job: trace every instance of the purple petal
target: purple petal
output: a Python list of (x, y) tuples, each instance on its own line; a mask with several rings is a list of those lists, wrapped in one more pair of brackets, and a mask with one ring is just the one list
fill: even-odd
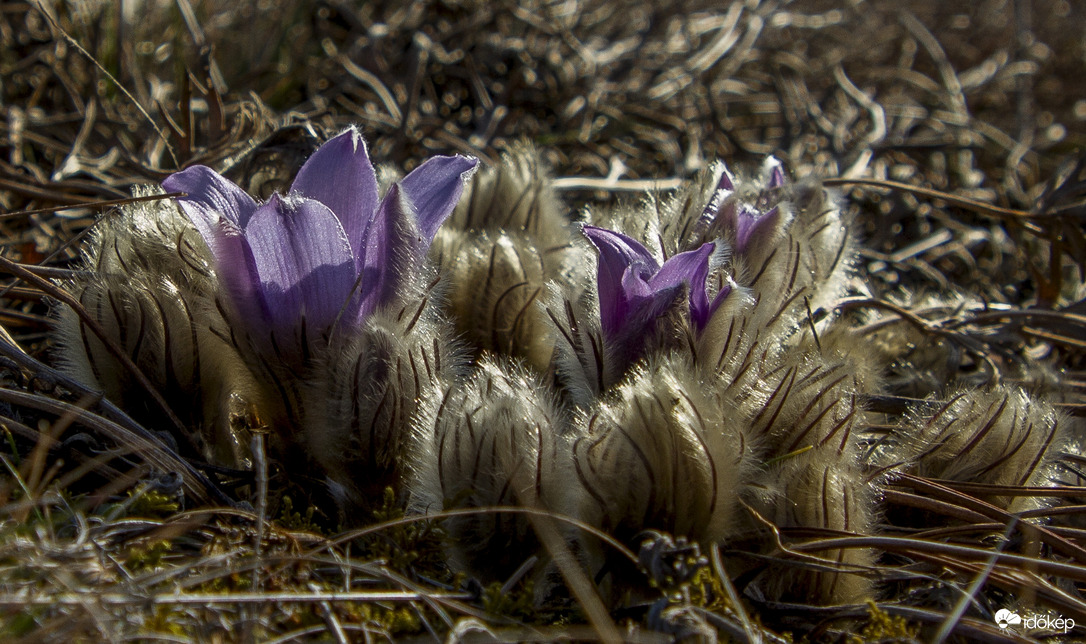
[(620, 233), (589, 225), (584, 225), (582, 231), (599, 252), (597, 283), (601, 325), (606, 334), (613, 335), (622, 325), (631, 311), (630, 297), (647, 294), (629, 290), (636, 289), (635, 276), (645, 282), (659, 269), (656, 261), (640, 243)]
[(685, 283), (689, 286), (689, 297), (691, 318), (698, 329), (703, 328), (711, 313), (711, 308), (706, 293), (706, 282), (709, 271), (709, 260), (715, 249), (715, 243), (705, 243), (698, 249), (677, 254), (666, 261), (658, 272), (649, 282), (653, 290), (660, 290)]
[(735, 187), (734, 182), (734, 176), (723, 162), (720, 162), (721, 174), (719, 181), (718, 180), (717, 193), (723, 190), (734, 191)]
[(376, 212), (379, 200), (376, 175), (368, 155), (365, 143), (358, 131), (352, 127), (322, 145), (306, 162), (299, 171), (291, 187), (291, 192), (319, 202), (328, 207), (340, 221), (352, 249), (358, 254), (366, 228)]
[[(616, 361), (619, 370), (624, 371), (626, 367), (640, 358), (644, 351), (647, 336), (652, 334), (659, 318), (671, 308), (682, 292), (682, 284), (664, 287), (653, 291), (640, 276), (634, 277), (634, 268), (630, 269), (628, 278), (624, 280), (632, 296), (627, 310), (621, 319), (612, 320), (612, 328), (602, 325), (610, 360)], [(634, 284), (639, 282), (645, 286), (644, 290)]]
[(782, 187), (786, 181), (786, 177), (784, 172), (783, 165), (780, 160), (773, 156), (769, 156), (766, 160), (763, 172), (767, 173), (766, 182), (766, 187), (770, 190)]
[(367, 316), (379, 307), (392, 300), (406, 277), (415, 270), (426, 250), (421, 243), (421, 234), (418, 229), (412, 204), (406, 198), (399, 183), (393, 185), (379, 206), (377, 213), (364, 234), (361, 272), (363, 300), (359, 315)]
[(601, 258), (606, 258), (609, 264), (622, 266), (619, 275), (628, 266), (636, 264), (643, 264), (649, 266), (653, 274), (659, 269), (659, 265), (646, 248), (635, 240), (621, 233), (585, 224), (582, 228), (582, 232), (599, 251)]
[(757, 243), (761, 238), (771, 235), (778, 225), (780, 218), (780, 210), (776, 205), (769, 212), (761, 214), (747, 207), (740, 208), (734, 222), (736, 252), (744, 253), (752, 242)]
[(736, 241), (737, 251), (741, 253), (745, 251), (751, 233), (760, 215), (753, 209), (743, 206), (737, 210), (734, 222), (734, 232)]
[(636, 264), (626, 268), (621, 277), (620, 288), (613, 294), (614, 298), (608, 304), (607, 309), (608, 313), (604, 315), (603, 296), (602, 290), (600, 294), (601, 302), (601, 327), (607, 337), (614, 337), (624, 329), (630, 326), (631, 316), (635, 316), (643, 312), (647, 307), (651, 308), (655, 292), (649, 281), (653, 275), (644, 264)]
[(431, 158), (407, 175), (398, 183), (417, 213), (417, 222), (418, 228), (428, 248), (440, 226), (454, 210), (462, 195), (465, 182), (474, 171), (478, 163), (477, 159), (456, 155), (458, 156), (437, 156)]
[(352, 293), (356, 280), (355, 261), (345, 233), (338, 219), (324, 204), (300, 197), (283, 199), (274, 194), (271, 199), (257, 210), (245, 231), (259, 274), (274, 328), (292, 331), (298, 327), (304, 314), (308, 331), (313, 337), (330, 326), (353, 300)]
[(162, 187), (168, 192), (185, 192), (189, 196), (177, 198), (180, 205), (206, 239), (215, 234), (214, 230), (220, 216), (239, 229), (244, 229), (257, 207), (256, 202), (239, 187), (206, 166), (196, 165), (171, 175), (162, 182)]
[(698, 328), (702, 329), (723, 302), (729, 296), (733, 289), (732, 281), (731, 283), (730, 281), (723, 284), (717, 293), (709, 307), (707, 315)]
[(699, 235), (707, 230), (718, 216), (722, 207), (730, 196), (734, 193), (734, 177), (723, 162), (717, 161), (721, 172), (717, 187), (699, 219), (696, 231)]
[(651, 283), (654, 274), (643, 264), (634, 264), (626, 268), (621, 277), (621, 291), (632, 306), (636, 306), (639, 301), (652, 295), (655, 290)]
[(229, 303), (248, 327), (265, 324), (269, 319), (269, 311), (253, 253), (242, 231), (224, 219), (220, 219), (214, 226), (212, 236), (208, 243), (215, 258), (216, 273), (229, 298)]

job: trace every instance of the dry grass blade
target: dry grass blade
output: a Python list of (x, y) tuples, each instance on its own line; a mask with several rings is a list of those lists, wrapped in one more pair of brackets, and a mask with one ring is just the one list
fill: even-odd
[(94, 333), (107, 349), (132, 375), (151, 399), (155, 402), (181, 435), (185, 435), (184, 425), (167, 403), (164, 397), (126, 353), (118, 346), (104, 330), (99, 322), (89, 315), (77, 299), (62, 289), (57, 287), (20, 265), (0, 256), (0, 270), (4, 270), (32, 284), (51, 296), (65, 303), (75, 311), (86, 326)]
[(98, 209), (148, 201), (168, 199), (185, 196), (185, 193), (179, 193), (175, 192), (134, 197), (112, 200), (77, 203), (68, 204), (68, 205), (17, 211), (0, 214), (0, 220), (13, 219), (34, 215), (54, 213), (77, 208), (89, 208)]
[[(1017, 526), (1026, 538), (1039, 539), (1058, 552), (1086, 564), (1086, 549), (1072, 542), (1051, 533), (1046, 527), (1018, 521), (1017, 517), (993, 505), (925, 479), (907, 474), (899, 476), (898, 482), (928, 493), (934, 496), (952, 500), (966, 509), (978, 512), (990, 518), (998, 519), (1009, 526)], [(1008, 485), (1004, 487), (1012, 494), (1016, 491)], [(988, 489), (997, 488), (999, 486), (992, 486)]]
[(0, 401), (68, 418), (114, 440), (142, 458), (162, 472), (181, 472), (184, 479), (186, 492), (198, 503), (222, 502), (225, 498), (215, 485), (188, 463), (155, 440), (140, 435), (109, 420), (74, 405), (43, 396), (0, 388)]
[(48, 21), (53, 29), (63, 37), (66, 42), (82, 54), (98, 68), (100, 72), (114, 84), (131, 102), (155, 131), (164, 143), (176, 166), (179, 162), (165, 134), (158, 126), (135, 97), (106, 69), (100, 64), (96, 58), (87, 51), (59, 25), (53, 11), (39, 0), (36, 3), (39, 11)]
[[(978, 547), (963, 546), (904, 537), (879, 536), (875, 537), (843, 537), (823, 539), (790, 545), (789, 549), (801, 553), (846, 548), (874, 547), (884, 551), (904, 554), (968, 572), (975, 572), (976, 562), (985, 563), (994, 554), (991, 550)], [(1007, 553), (996, 553), (998, 563), (1005, 565), (1006, 571), (1025, 573), (1039, 572), (1080, 582), (1086, 581), (1086, 567), (1034, 557)], [(1076, 616), (1080, 619), (1086, 616), (1086, 603), (1076, 599)]]
[(984, 568), (970, 583), (962, 597), (958, 601), (954, 608), (940, 627), (933, 638), (933, 642), (940, 644), (948, 639), (972, 603), (976, 601), (976, 597), (992, 573), (997, 563), (997, 555), (1006, 545), (1017, 524), (1017, 520), (1012, 520), (1008, 524), (1002, 540)]
[[(426, 598), (440, 600), (468, 600), (471, 596), (463, 593), (440, 593), (424, 594), (413, 592), (389, 591), (335, 592), (319, 592), (305, 593), (292, 591), (279, 593), (271, 592), (241, 593), (198, 593), (190, 594), (168, 593), (148, 597), (120, 594), (97, 594), (95, 600), (106, 605), (122, 606), (149, 603), (153, 605), (198, 605), (231, 604), (301, 603), (354, 602), (412, 602)], [(0, 606), (8, 608), (29, 605), (73, 604), (78, 606), (88, 600), (84, 595), (53, 595), (39, 598), (29, 597), (16, 598), (0, 596)]]
[(829, 186), (846, 185), (859, 185), (896, 190), (940, 200), (976, 213), (1002, 219), (1024, 219), (1033, 216), (1030, 212), (1005, 208), (945, 192), (885, 179), (847, 178), (828, 178), (823, 180), (824, 184)]

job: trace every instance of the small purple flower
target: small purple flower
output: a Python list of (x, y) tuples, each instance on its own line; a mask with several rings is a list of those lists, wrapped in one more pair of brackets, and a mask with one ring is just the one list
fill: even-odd
[(721, 222), (728, 228), (734, 231), (735, 240), (734, 245), (737, 254), (744, 254), (750, 245), (752, 240), (758, 239), (764, 234), (776, 228), (776, 223), (780, 215), (779, 207), (775, 206), (766, 213), (760, 213), (755, 209), (746, 205), (738, 205), (724, 210), (721, 214), (724, 218)]
[(178, 201), (211, 250), (217, 274), (242, 325), (259, 341), (270, 340), (278, 350), (287, 349), (295, 356), (338, 324), (348, 328), (358, 325), (379, 307), (388, 303), (418, 265), (442, 222), (449, 216), (461, 197), (465, 181), (477, 166), (477, 160), (461, 156), (434, 156), (391, 187), (383, 199), (379, 197), (376, 175), (360, 133), (352, 127), (321, 146), (301, 168), (286, 196), (275, 195), (260, 205), (236, 185), (205, 166), (193, 166), (168, 177), (162, 184), (165, 190), (188, 193)]
[(656, 319), (668, 310), (680, 293), (683, 283), (689, 288), (690, 318), (696, 329), (701, 330), (731, 289), (726, 284), (710, 304), (706, 291), (706, 282), (710, 268), (710, 259), (716, 249), (716, 243), (705, 243), (698, 249), (677, 254), (660, 265), (640, 243), (620, 233), (586, 224), (582, 231), (599, 252), (598, 273), (598, 291), (601, 325), (605, 338), (614, 343), (624, 344), (635, 341), (649, 330)]
[(765, 187), (758, 195), (754, 204), (741, 203), (731, 198), (736, 192), (734, 176), (723, 166), (717, 189), (701, 218), (703, 225), (711, 226), (714, 231), (723, 232), (737, 254), (742, 255), (755, 243), (765, 237), (772, 237), (779, 226), (782, 214), (778, 205), (769, 206), (779, 200), (779, 193), (786, 181), (782, 163), (771, 155), (765, 160), (762, 173)]

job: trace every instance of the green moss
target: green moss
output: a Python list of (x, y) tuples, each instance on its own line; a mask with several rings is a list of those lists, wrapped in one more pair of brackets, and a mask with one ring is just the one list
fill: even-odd
[(898, 640), (915, 640), (919, 633), (919, 626), (912, 625), (903, 617), (891, 615), (879, 608), (873, 600), (867, 600), (869, 616), (867, 623), (861, 627), (857, 634), (852, 636), (849, 640), (850, 644), (860, 644), (871, 641)]
[(420, 632), (423, 625), (417, 613), (408, 606), (404, 605), (398, 605), (394, 608), (387, 608), (374, 604), (361, 604), (360, 616), (363, 621), (376, 624), (382, 628), (391, 636), (410, 634)]
[(693, 604), (714, 612), (725, 612), (731, 610), (731, 604), (727, 598), (727, 593), (720, 579), (710, 567), (706, 566), (697, 571), (689, 584), (689, 599)]
[[(361, 545), (365, 556), (386, 560), (391, 568), (402, 571), (414, 570), (432, 577), (447, 577), (445, 550), (446, 533), (431, 520), (414, 520), (393, 524), (385, 529), (362, 540)], [(395, 491), (390, 487), (385, 489), (382, 507), (373, 512), (374, 523), (394, 522), (404, 518), (404, 512), (397, 500)]]
[(162, 566), (163, 557), (173, 549), (170, 541), (161, 540), (147, 543), (136, 543), (129, 550), (126, 559), (126, 567), (132, 572), (155, 569)]
[(534, 603), (534, 586), (530, 581), (519, 584), (510, 591), (503, 591), (503, 585), (499, 582), (492, 583), (484, 589), (482, 600), (484, 610), (493, 615), (499, 615), (530, 623), (538, 621), (539, 615)]
[(12, 615), (3, 617), (0, 621), (0, 634), (5, 640), (9, 638), (16, 638), (26, 636), (38, 627), (36, 612), (28, 610), (19, 612)]
[(175, 498), (154, 490), (136, 490), (128, 491), (129, 501), (125, 515), (130, 517), (134, 516), (154, 518), (165, 518), (176, 514), (180, 508)]
[(317, 533), (322, 533), (319, 525), (314, 521), (315, 507), (311, 505), (306, 507), (304, 515), (300, 512), (294, 510), (293, 503), (291, 496), (283, 496), (280, 503), (280, 511), (279, 516), (276, 522), (282, 527), (289, 530), (307, 531)]
[(150, 634), (168, 634), (182, 637), (187, 634), (187, 629), (181, 624), (184, 615), (178, 611), (176, 607), (164, 605), (157, 606), (154, 612), (145, 625), (145, 630)]

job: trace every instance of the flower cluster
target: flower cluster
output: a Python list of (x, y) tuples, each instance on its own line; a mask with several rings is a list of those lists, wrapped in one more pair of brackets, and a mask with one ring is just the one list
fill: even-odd
[[(864, 571), (875, 559), (869, 549), (832, 549), (804, 567), (770, 557), (782, 534), (871, 534), (879, 514), (880, 473), (899, 471), (997, 485), (1045, 485), (1068, 432), (1050, 408), (1013, 389), (959, 392), (945, 407), (919, 406), (893, 435), (873, 446), (863, 432), (873, 421), (862, 401), (883, 390), (878, 354), (863, 349), (857, 332), (834, 308), (853, 278), (854, 233), (835, 197), (813, 181), (792, 182), (772, 156), (753, 177), (739, 177), (719, 162), (674, 194), (586, 212), (587, 223), (575, 225), (555, 195), (535, 153), (522, 148), (474, 176), (477, 161), (462, 156), (434, 157), (382, 190), (361, 136), (350, 128), (318, 149), (299, 171), (289, 191), (262, 204), (210, 168), (194, 166), (165, 179), (163, 189), (186, 193), (175, 202), (136, 207), (98, 232), (87, 252), (87, 276), (70, 286), (112, 335), (95, 339), (71, 311), (60, 312), (60, 336), (73, 374), (98, 385), (143, 420), (154, 420), (104, 343), (113, 342), (141, 368), (192, 430), (177, 437), (181, 449), (221, 465), (247, 468), (246, 433), (260, 424), (270, 430), (272, 453), (291, 481), (316, 481), (339, 506), (342, 523), (364, 521), (392, 486), (404, 508), (421, 514), (449, 508), (520, 505), (572, 517), (633, 544), (646, 529), (730, 547), (729, 569), (753, 572), (755, 586), (768, 598), (856, 603), (877, 592)], [(583, 532), (550, 525), (524, 514), (462, 514), (446, 522), (452, 566), (482, 577), (505, 580), (535, 555), (544, 558), (533, 570), (540, 599), (553, 590), (555, 538), (571, 545), (568, 554), (597, 578), (607, 562), (600, 545)]]

